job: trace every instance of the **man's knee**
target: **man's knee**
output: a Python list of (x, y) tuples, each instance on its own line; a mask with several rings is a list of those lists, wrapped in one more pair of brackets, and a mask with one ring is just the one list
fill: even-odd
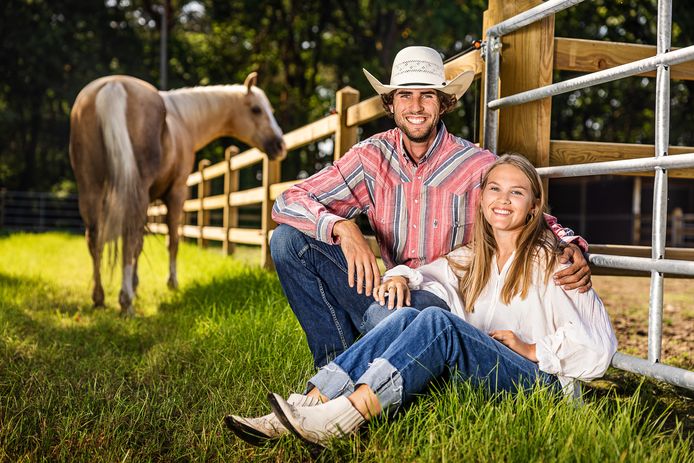
[(293, 256), (295, 257), (298, 251), (297, 246), (304, 246), (306, 242), (306, 235), (297, 229), (289, 225), (281, 224), (273, 231), (270, 242), (270, 249), (272, 258), (275, 265), (280, 264)]

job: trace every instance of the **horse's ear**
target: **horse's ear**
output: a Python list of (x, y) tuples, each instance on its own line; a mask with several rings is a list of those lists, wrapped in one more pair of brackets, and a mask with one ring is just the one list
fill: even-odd
[(251, 91), (251, 87), (256, 84), (257, 80), (257, 72), (254, 71), (249, 74), (246, 78), (244, 84), (247, 88), (249, 94)]

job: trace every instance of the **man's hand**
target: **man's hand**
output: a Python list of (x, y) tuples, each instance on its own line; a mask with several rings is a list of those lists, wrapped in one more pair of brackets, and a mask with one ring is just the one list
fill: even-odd
[(495, 330), (488, 333), (492, 338), (500, 342), (518, 354), (534, 362), (538, 362), (536, 355), (536, 344), (530, 344), (523, 342), (512, 330)]
[(347, 220), (343, 220), (336, 223), (333, 227), (333, 236), (339, 239), (341, 248), (345, 256), (348, 267), (348, 283), (350, 287), (354, 287), (356, 274), (356, 289), (358, 294), (362, 294), (362, 288), (365, 288), (365, 295), (370, 296), (373, 288), (377, 287), (380, 282), (380, 271), (377, 264), (376, 258), (363, 235), (355, 223)]
[(566, 290), (572, 290), (578, 288), (579, 292), (584, 293), (591, 289), (592, 285), (591, 278), (591, 271), (587, 261), (579, 247), (573, 244), (569, 244), (564, 250), (562, 255), (558, 260), (563, 264), (571, 262), (570, 266), (558, 272), (554, 276), (554, 283), (560, 285)]
[(388, 295), (388, 309), (392, 310), (395, 308), (400, 309), (405, 305), (409, 306), (411, 304), (410, 297), (410, 292), (407, 279), (401, 276), (395, 276), (382, 283), (374, 289), (374, 299), (384, 306), (386, 294)]

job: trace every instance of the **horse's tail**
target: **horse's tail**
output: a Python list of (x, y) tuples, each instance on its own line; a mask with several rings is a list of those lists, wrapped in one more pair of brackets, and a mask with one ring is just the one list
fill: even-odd
[(95, 99), (96, 115), (101, 127), (102, 137), (106, 153), (106, 168), (107, 172), (105, 190), (99, 222), (99, 239), (102, 243), (115, 242), (131, 227), (142, 226), (136, 218), (132, 217), (134, 212), (138, 210), (142, 194), (138, 187), (139, 173), (128, 129), (126, 116), (127, 94), (122, 83), (114, 82), (109, 82), (100, 89)]

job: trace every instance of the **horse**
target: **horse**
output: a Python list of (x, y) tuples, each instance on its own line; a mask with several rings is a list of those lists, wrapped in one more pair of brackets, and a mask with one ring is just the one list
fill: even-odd
[(178, 232), (180, 219), (187, 194), (186, 180), (194, 165), (195, 152), (220, 136), (230, 136), (265, 152), (270, 160), (281, 160), (287, 155), (283, 134), (273, 115), (272, 108), (264, 92), (256, 86), (257, 73), (252, 72), (242, 85), (216, 85), (160, 91), (145, 81), (130, 76), (118, 75), (100, 78), (87, 84), (77, 96), (71, 111), (69, 153), (71, 165), (77, 181), (79, 210), (85, 225), (85, 235), (93, 266), (93, 286), (92, 299), (95, 307), (104, 307), (104, 294), (100, 273), (102, 253), (106, 243), (113, 243), (118, 255), (118, 239), (121, 238), (122, 284), (119, 297), (122, 316), (134, 316), (133, 301), (138, 283), (137, 268), (138, 258), (142, 250), (149, 202), (160, 198), (167, 207), (169, 266), (168, 287), (178, 288), (176, 261), (179, 239)]

